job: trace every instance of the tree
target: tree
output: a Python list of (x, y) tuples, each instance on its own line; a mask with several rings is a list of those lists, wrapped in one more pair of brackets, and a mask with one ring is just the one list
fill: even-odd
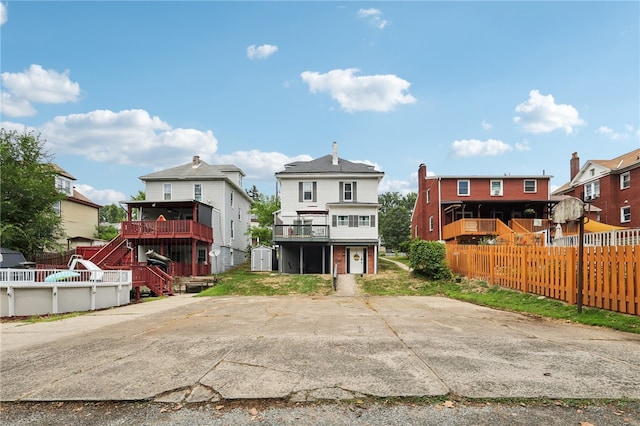
[(248, 196), (254, 201), (260, 200), (259, 199), (261, 195), (258, 189), (254, 184), (250, 189), (247, 189), (245, 190)]
[(96, 231), (93, 237), (100, 239), (110, 241), (119, 235), (119, 230), (112, 225), (100, 225), (96, 227)]
[(143, 201), (146, 199), (146, 195), (145, 191), (139, 190), (138, 191), (137, 195), (133, 195), (129, 198), (133, 201)]
[(53, 208), (67, 197), (55, 189), (56, 170), (51, 162), (53, 157), (44, 150), (45, 142), (32, 132), (19, 133), (15, 131), (7, 131), (3, 127), (0, 131), (0, 168), (2, 172), (0, 179), (1, 202), (0, 209), (0, 245), (22, 252), (29, 259), (33, 259), (35, 254), (44, 250), (59, 250), (58, 240), (63, 236), (61, 219)]
[(114, 203), (104, 206), (100, 210), (100, 223), (120, 223), (126, 219), (127, 215), (126, 211), (120, 206)]
[(380, 206), (379, 217), (379, 230), (386, 248), (390, 250), (397, 250), (407, 246), (410, 241), (411, 231), (411, 214), (417, 195), (416, 193), (410, 193), (404, 196), (397, 192), (388, 192), (380, 194), (378, 198)]
[(280, 209), (280, 200), (275, 195), (271, 196), (266, 196), (260, 193), (254, 201), (250, 210), (250, 213), (254, 215), (259, 225), (250, 227), (247, 232), (251, 235), (252, 239), (258, 239), (262, 244), (267, 245), (271, 244), (274, 221), (274, 213)]

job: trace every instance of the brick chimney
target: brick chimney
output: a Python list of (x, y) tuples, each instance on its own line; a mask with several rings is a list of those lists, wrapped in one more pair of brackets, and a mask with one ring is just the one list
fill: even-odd
[(580, 163), (578, 155), (577, 151), (576, 153), (575, 151), (572, 155), (570, 162), (570, 180), (573, 180), (574, 178), (578, 173), (580, 169)]
[(334, 141), (332, 145), (333, 148), (332, 165), (338, 165), (338, 149), (337, 142)]
[(422, 162), (419, 166), (418, 175), (418, 181), (419, 187), (423, 185), (425, 178), (426, 180), (427, 173), (427, 169), (425, 164), (423, 163)]

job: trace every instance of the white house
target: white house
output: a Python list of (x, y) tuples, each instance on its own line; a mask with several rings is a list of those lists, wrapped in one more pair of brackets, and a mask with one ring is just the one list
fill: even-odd
[(279, 272), (284, 273), (350, 273), (354, 274), (377, 273), (377, 259), (379, 242), (378, 227), (378, 187), (384, 173), (367, 164), (352, 162), (339, 158), (337, 145), (334, 141), (332, 155), (327, 155), (311, 161), (287, 163), (284, 170), (275, 174), (282, 208), (275, 214), (274, 236), (273, 243), (279, 246)]
[[(144, 182), (146, 198), (144, 202), (129, 201), (130, 206), (135, 204), (140, 210), (140, 219), (145, 220), (157, 220), (159, 211), (153, 209), (162, 205), (166, 212), (161, 215), (168, 221), (181, 218), (180, 213), (184, 212), (192, 218), (213, 228), (213, 242), (208, 253), (205, 253), (203, 263), (208, 258), (211, 265), (211, 272), (222, 272), (246, 260), (246, 250), (250, 243), (250, 237), (247, 233), (250, 222), (251, 199), (242, 188), (242, 179), (245, 175), (243, 171), (234, 165), (210, 165), (203, 161), (198, 156), (194, 156), (192, 162), (139, 177)], [(181, 209), (186, 201), (203, 207)], [(194, 218), (191, 212), (196, 210), (198, 217)], [(156, 212), (145, 218), (145, 213)], [(177, 208), (172, 208), (172, 203)]]

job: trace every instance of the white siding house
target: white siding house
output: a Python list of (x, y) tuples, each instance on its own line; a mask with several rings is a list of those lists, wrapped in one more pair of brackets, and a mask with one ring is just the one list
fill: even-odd
[(307, 162), (296, 162), (285, 165), (285, 170), (276, 174), (282, 208), (276, 214), (274, 229), (274, 243), (279, 244), (280, 254), (279, 271), (286, 273), (332, 273), (335, 269), (339, 273), (377, 273), (378, 233), (378, 185), (385, 174), (366, 164), (351, 162), (338, 157), (337, 145), (334, 141), (332, 154)]
[[(195, 201), (212, 207), (211, 220), (214, 240), (209, 252), (219, 254), (211, 259), (211, 272), (222, 272), (246, 260), (246, 250), (250, 243), (250, 238), (247, 234), (249, 223), (249, 212), (252, 201), (242, 187), (243, 170), (231, 165), (210, 165), (194, 155), (193, 162), (140, 177), (146, 188), (146, 202), (161, 201), (165, 203), (191, 201)], [(142, 220), (146, 219), (143, 211)]]

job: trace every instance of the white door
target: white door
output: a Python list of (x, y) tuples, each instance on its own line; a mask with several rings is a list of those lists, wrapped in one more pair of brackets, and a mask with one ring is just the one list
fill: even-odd
[(364, 273), (364, 248), (350, 248), (350, 263), (349, 267), (350, 273), (355, 274), (360, 274)]

